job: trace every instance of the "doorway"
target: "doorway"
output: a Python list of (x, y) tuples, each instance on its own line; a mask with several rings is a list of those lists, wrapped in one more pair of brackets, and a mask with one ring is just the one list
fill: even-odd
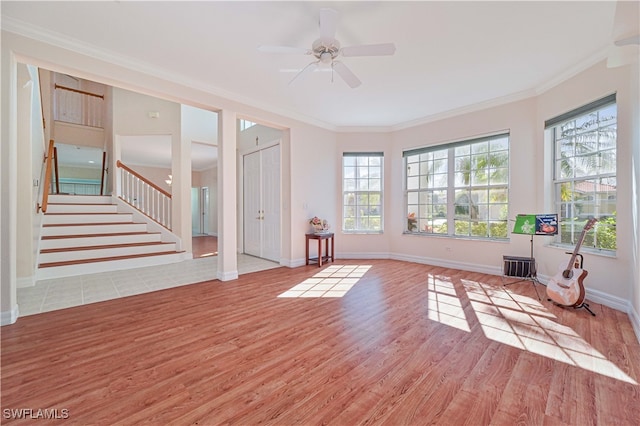
[(281, 230), (280, 191), (280, 144), (243, 155), (243, 218), (244, 252), (250, 255), (278, 262), (280, 261)]
[(209, 187), (191, 187), (191, 194), (192, 228), (192, 236), (209, 235), (209, 216), (210, 212)]

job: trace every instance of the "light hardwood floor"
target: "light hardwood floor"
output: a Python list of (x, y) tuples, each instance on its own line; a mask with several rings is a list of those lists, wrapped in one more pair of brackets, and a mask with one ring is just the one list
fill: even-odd
[[(247, 274), (232, 282), (211, 281), (20, 318), (16, 324), (2, 327), (2, 410), (25, 408), (68, 410), (67, 424), (271, 424), (278, 425), (299, 424), (482, 425), (486, 424), (583, 425), (640, 425), (640, 348), (627, 315), (592, 302), (595, 318), (583, 310), (564, 309), (537, 299), (531, 282), (504, 287), (500, 277), (390, 260), (340, 260), (326, 267), (281, 268)], [(325, 298), (317, 289), (346, 283), (354, 286), (341, 298)], [(299, 297), (277, 297), (309, 278), (316, 286), (313, 294), (298, 293)], [(345, 274), (339, 265), (371, 265), (355, 285), (353, 275), (340, 281)]]
[(216, 236), (201, 235), (203, 236), (196, 236), (192, 237), (192, 253), (194, 259), (203, 257), (207, 257), (216, 256), (218, 253), (218, 240)]

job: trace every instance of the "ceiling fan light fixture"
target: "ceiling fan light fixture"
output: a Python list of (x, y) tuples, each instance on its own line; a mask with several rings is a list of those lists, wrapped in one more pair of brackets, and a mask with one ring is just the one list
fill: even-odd
[(321, 63), (326, 64), (330, 64), (333, 60), (333, 55), (329, 52), (325, 52), (321, 54), (319, 59)]
[(315, 60), (302, 69), (289, 83), (289, 86), (302, 75), (317, 70), (332, 70), (332, 82), (334, 70), (352, 89), (357, 87), (362, 83), (355, 74), (339, 61), (339, 56), (386, 56), (395, 54), (395, 44), (387, 43), (351, 46), (342, 48), (335, 36), (338, 14), (335, 10), (323, 7), (320, 11), (320, 37), (313, 42), (310, 50), (281, 46), (261, 46), (259, 50), (270, 53), (301, 53), (314, 56)]

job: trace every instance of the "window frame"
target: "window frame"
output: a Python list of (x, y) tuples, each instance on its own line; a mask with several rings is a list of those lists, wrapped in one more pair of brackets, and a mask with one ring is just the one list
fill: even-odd
[[(617, 130), (618, 122), (618, 108), (616, 94), (614, 93), (545, 121), (545, 137), (549, 140), (550, 182), (550, 204), (553, 211), (559, 215), (560, 231), (550, 244), (568, 250), (573, 250), (582, 231), (583, 223), (590, 217), (595, 217), (600, 220), (586, 234), (581, 250), (589, 253), (615, 256), (617, 251), (617, 231), (615, 225), (617, 221), (617, 190), (618, 158), (617, 154), (618, 144)], [(601, 163), (594, 172), (576, 176), (577, 165), (571, 169), (572, 176), (561, 176), (563, 159), (559, 157), (559, 143), (564, 140), (570, 140), (582, 134), (595, 131), (599, 134), (607, 129), (614, 130), (613, 142), (605, 142), (599, 137), (595, 140), (596, 149), (586, 153), (575, 154), (576, 149), (574, 143), (574, 155), (565, 157), (566, 161), (590, 157), (598, 158)], [(557, 129), (574, 121), (575, 134), (559, 138)], [(581, 183), (593, 185), (593, 192), (586, 192), (584, 198), (576, 198), (576, 185)], [(596, 126), (583, 132), (578, 131), (577, 123), (581, 123), (585, 126), (589, 125), (588, 116), (598, 113)], [(601, 125), (600, 114), (613, 106), (615, 113), (614, 120)], [(562, 222), (571, 219), (570, 241), (562, 241), (564, 227)], [(590, 244), (598, 244), (598, 238), (602, 241), (611, 240), (611, 228), (614, 233), (613, 239), (613, 249)], [(614, 194), (606, 192), (606, 200), (596, 195), (602, 192), (595, 190), (606, 186), (613, 188)], [(570, 201), (562, 199), (567, 188), (572, 192)], [(590, 214), (579, 211), (586, 205), (588, 210), (592, 208), (595, 214)], [(608, 155), (609, 162), (602, 163), (602, 159)], [(600, 204), (605, 201), (604, 214)], [(568, 212), (578, 212), (570, 218)], [(614, 168), (607, 171), (605, 167)]]
[[(404, 195), (403, 234), (452, 238), (475, 239), (490, 241), (508, 241), (510, 236), (508, 228), (510, 179), (510, 131), (501, 131), (489, 135), (403, 151), (404, 179)], [(469, 200), (483, 198), (483, 202), (468, 205), (465, 213), (465, 206), (457, 201), (456, 193), (462, 196), (465, 191)], [(456, 174), (460, 178), (464, 171), (455, 167), (465, 162), (463, 157), (468, 157), (468, 169), (461, 182), (456, 182)], [(468, 222), (468, 232), (459, 233), (455, 223)], [(492, 154), (504, 154), (500, 166), (492, 167), (491, 163), (496, 158)], [(491, 201), (494, 195), (501, 191), (502, 201)], [(503, 181), (499, 183), (492, 183), (492, 179), (498, 179), (498, 172), (502, 174)], [(483, 145), (487, 145), (487, 151), (472, 151)], [(484, 216), (473, 218), (472, 208)], [(476, 231), (484, 228), (485, 235), (474, 234), (474, 226)], [(483, 184), (479, 177), (484, 171), (487, 181)], [(418, 173), (409, 169), (413, 163), (418, 167)], [(486, 161), (485, 167), (474, 168), (473, 164), (479, 165)], [(422, 179), (431, 174), (433, 185), (429, 182), (429, 178)], [(460, 154), (466, 149), (469, 154)], [(411, 226), (416, 226), (416, 230), (410, 230)], [(504, 146), (498, 149), (500, 142)], [(497, 207), (501, 211), (496, 214)], [(417, 187), (415, 182), (417, 176)]]
[[(342, 157), (342, 199), (341, 228), (343, 233), (348, 234), (382, 234), (384, 231), (384, 152), (343, 152)], [(379, 208), (379, 214), (373, 217), (379, 216), (379, 229), (360, 227), (361, 219), (366, 215), (359, 215), (358, 206), (366, 206), (369, 213), (373, 205)], [(363, 165), (358, 165), (358, 161), (367, 158), (367, 176), (358, 176), (358, 169), (366, 167)], [(379, 190), (371, 189), (369, 184), (371, 180), (379, 180)], [(379, 196), (379, 204), (370, 204), (371, 194)], [(364, 204), (359, 204), (360, 196), (367, 194), (368, 203)], [(346, 165), (346, 158), (355, 158), (356, 165)], [(372, 168), (378, 169), (379, 177), (369, 174)], [(374, 165), (370, 164), (372, 158), (379, 158), (379, 165)], [(354, 204), (347, 204), (347, 198), (353, 195)], [(354, 175), (348, 173), (347, 167), (351, 168), (355, 166)], [(354, 220), (354, 227), (347, 227), (347, 221)], [(367, 180), (367, 189), (358, 189), (365, 185), (360, 182)], [(347, 214), (349, 208), (354, 208), (353, 214)], [(349, 181), (353, 181), (353, 186), (349, 185)]]

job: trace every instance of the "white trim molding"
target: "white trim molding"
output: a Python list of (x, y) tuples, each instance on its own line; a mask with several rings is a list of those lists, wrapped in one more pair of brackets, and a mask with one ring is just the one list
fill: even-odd
[(18, 277), (16, 283), (16, 288), (25, 288), (34, 287), (36, 284), (35, 276), (31, 276), (27, 277)]
[(392, 254), (390, 258), (395, 260), (399, 260), (441, 267), (481, 273), (501, 276), (502, 272), (501, 268), (497, 266), (491, 266), (454, 261), (416, 256), (400, 254)]
[(238, 271), (236, 270), (234, 271), (229, 271), (225, 272), (219, 271), (218, 270), (216, 278), (221, 281), (229, 281), (238, 279)]
[(637, 311), (634, 310), (632, 304), (630, 303), (628, 304), (629, 308), (627, 312), (634, 330), (636, 336), (639, 343), (640, 343), (640, 316)]
[(12, 324), (16, 322), (19, 315), (19, 310), (18, 305), (15, 305), (12, 309), (11, 311), (4, 311), (0, 313), (0, 326), (3, 326)]

